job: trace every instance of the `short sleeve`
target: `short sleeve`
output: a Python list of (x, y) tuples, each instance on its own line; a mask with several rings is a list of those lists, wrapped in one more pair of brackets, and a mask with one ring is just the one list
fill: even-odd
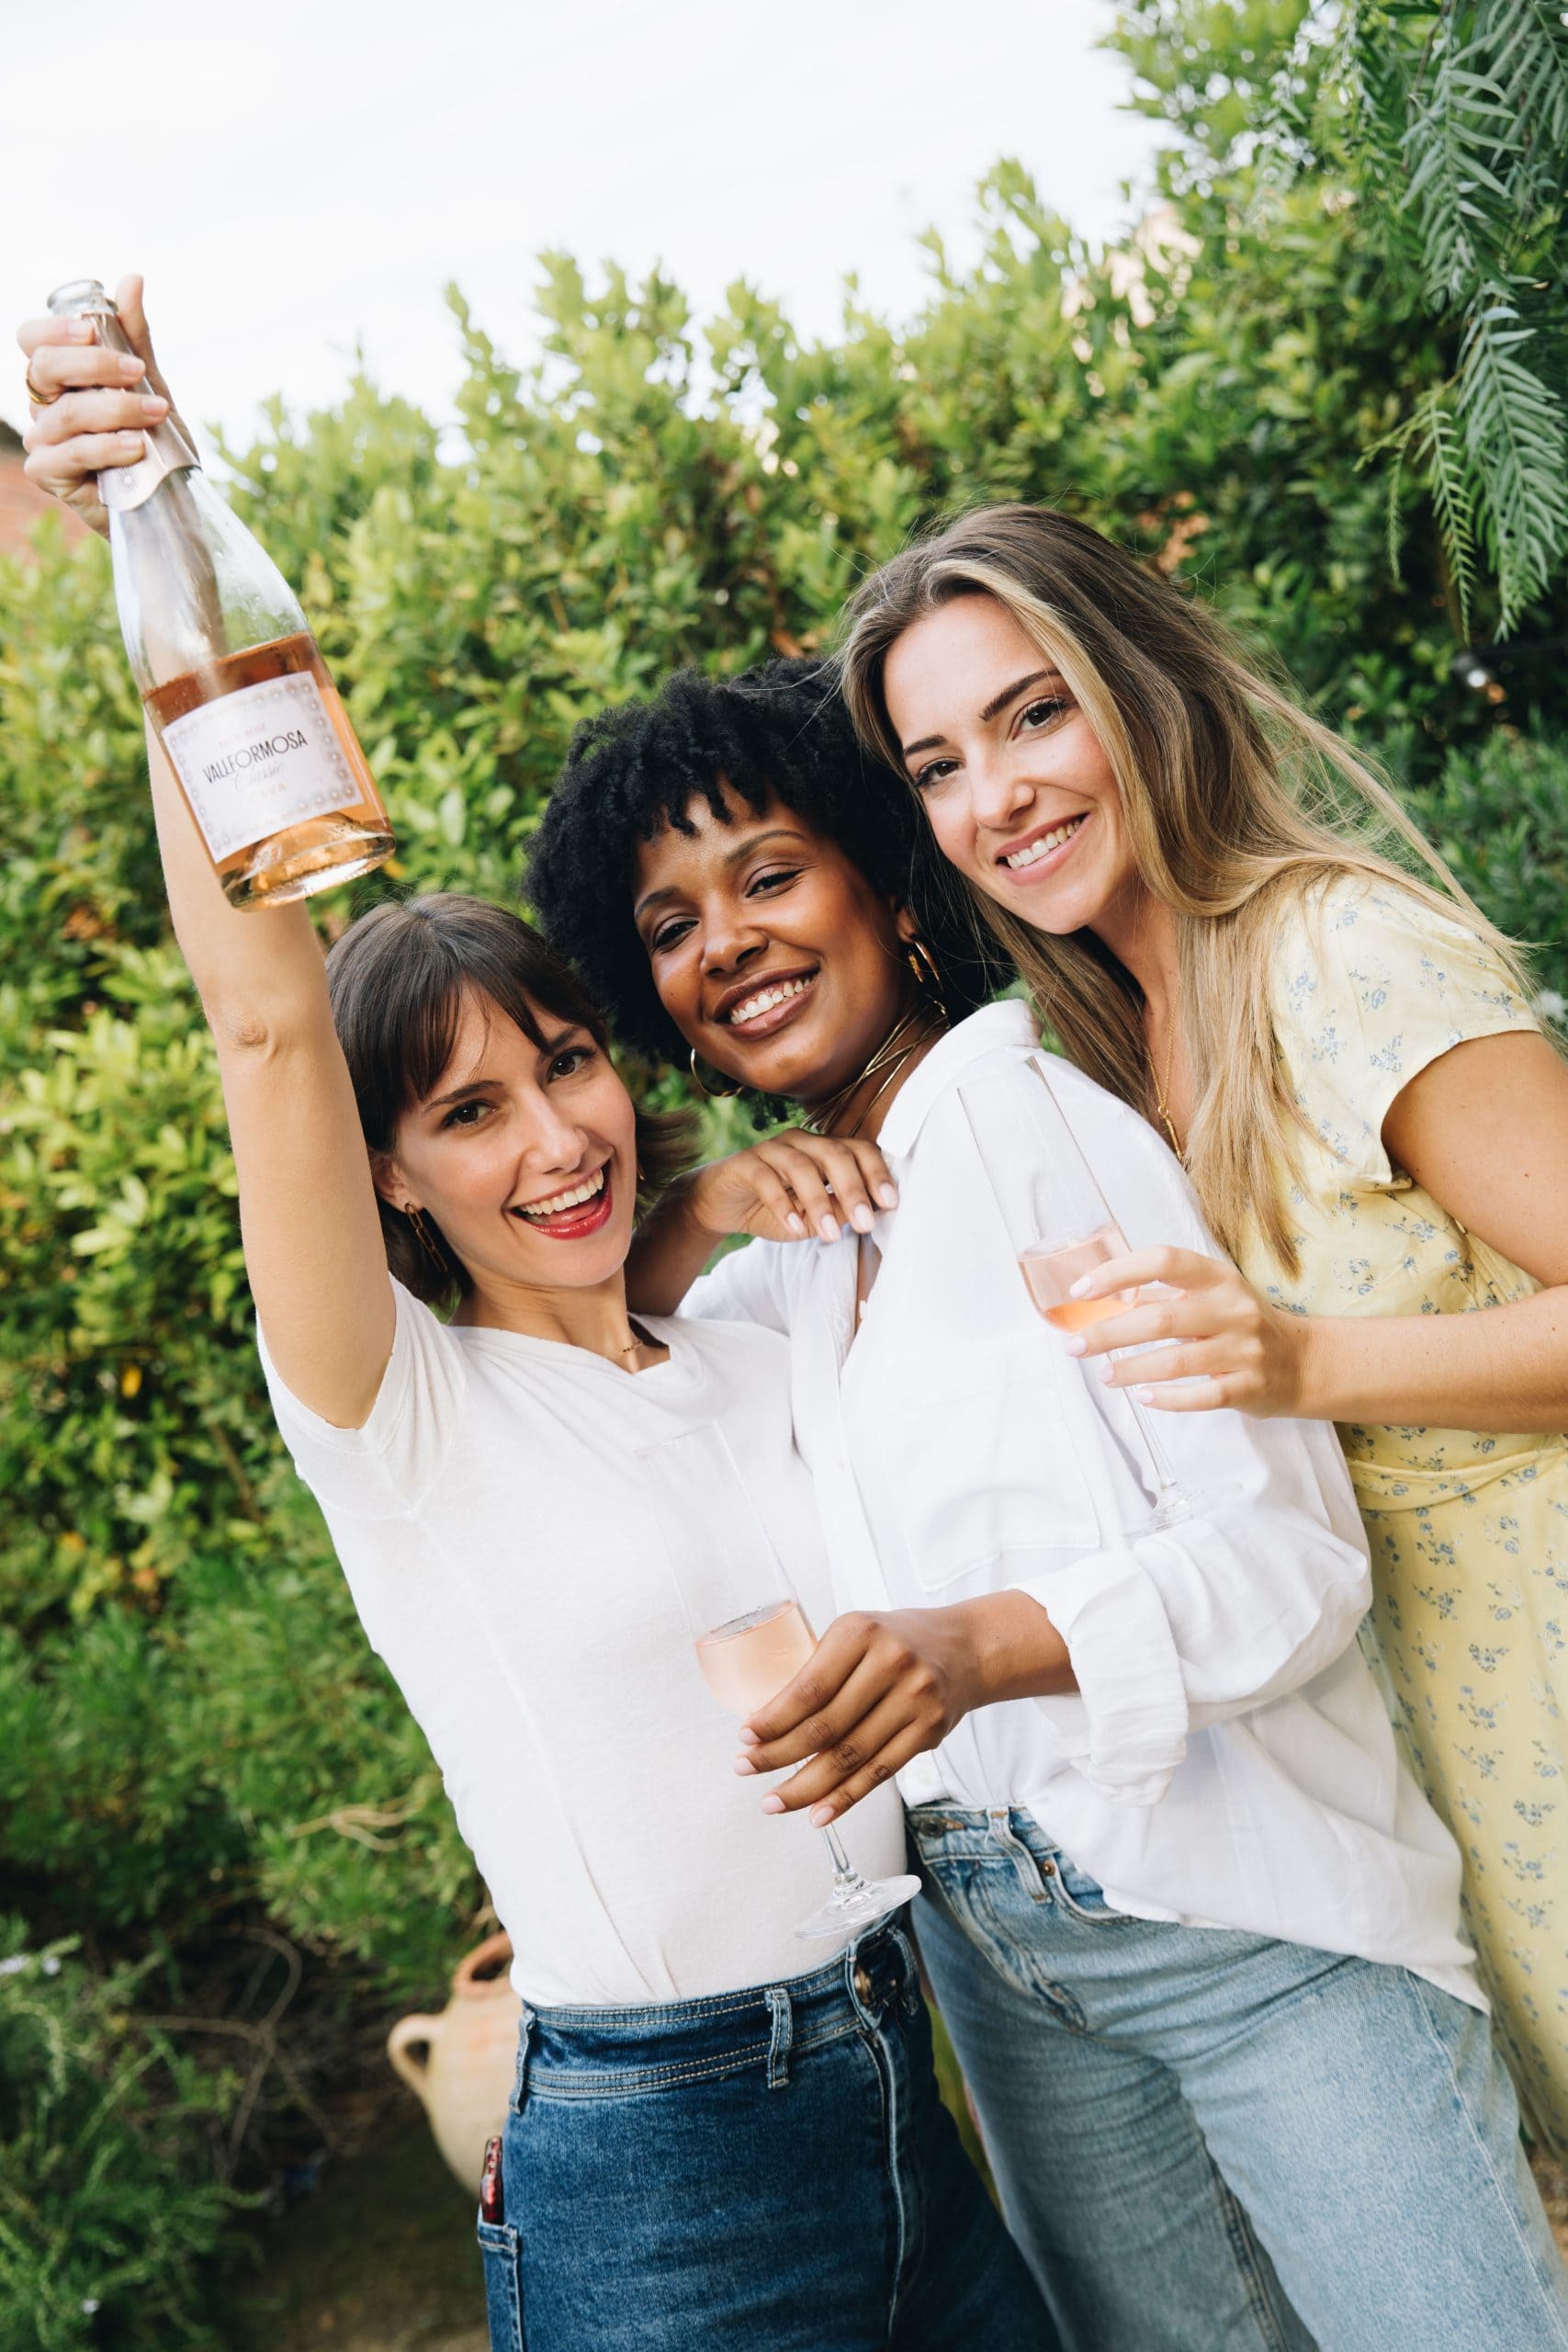
[(1539, 1031), (1540, 1024), (1495, 951), (1461, 920), (1439, 912), (1397, 886), (1354, 876), (1338, 879), (1291, 914), (1281, 937), (1274, 971), (1273, 1023), (1286, 1080), (1313, 1132), (1343, 1165), (1348, 1181), (1382, 1190), (1395, 1181), (1381, 1136), (1385, 1115), (1398, 1094), (1417, 1073), (1461, 1042), (1506, 1033)]
[(757, 1324), (788, 1337), (791, 1325), (792, 1287), (784, 1270), (786, 1249), (805, 1250), (817, 1246), (810, 1243), (789, 1245), (753, 1240), (724, 1256), (709, 1272), (699, 1277), (682, 1299), (679, 1311), (682, 1317)]
[(258, 1324), (258, 1349), (276, 1419), (299, 1476), (324, 1506), (368, 1517), (399, 1517), (417, 1504), (442, 1466), (454, 1438), (468, 1381), (460, 1342), (430, 1310), (394, 1279), (396, 1322), (392, 1351), (369, 1418), (360, 1429), (339, 1429), (309, 1409), (287, 1388), (271, 1358)]

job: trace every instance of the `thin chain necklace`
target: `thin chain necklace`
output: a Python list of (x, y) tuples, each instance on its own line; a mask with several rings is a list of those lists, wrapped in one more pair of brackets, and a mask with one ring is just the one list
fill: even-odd
[(1166, 1098), (1169, 1089), (1170, 1075), (1175, 1057), (1175, 1030), (1171, 1034), (1163, 1080), (1151, 1050), (1148, 1056), (1151, 1078), (1153, 1081), (1158, 1114), (1165, 1127), (1174, 1152), (1179, 1160), (1184, 1159), (1183, 1148), (1178, 1135)]
[(875, 1106), (890, 1090), (911, 1057), (933, 1035), (947, 1026), (930, 1003), (917, 1003), (895, 1026), (868, 1063), (844, 1086), (809, 1113), (802, 1123), (809, 1131), (824, 1136), (833, 1132), (835, 1124), (863, 1084), (880, 1075), (884, 1080), (871, 1096), (846, 1134), (852, 1137), (858, 1135)]

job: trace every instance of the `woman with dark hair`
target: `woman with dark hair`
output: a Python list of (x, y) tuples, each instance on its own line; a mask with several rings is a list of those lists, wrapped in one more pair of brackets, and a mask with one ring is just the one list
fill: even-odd
[[(696, 1432), (717, 1432), (805, 1609), (817, 1614), (827, 1588), (809, 1483), (792, 1445), (786, 1350), (760, 1329), (632, 1317), (623, 1275), (638, 1198), (665, 1180), (683, 1140), (678, 1125), (641, 1118), (611, 1061), (604, 1022), (578, 981), (519, 917), (465, 897), (383, 905), (348, 928), (325, 961), (302, 903), (243, 913), (229, 904), (163, 752), (150, 737), (152, 791), (172, 916), (214, 1039), (234, 1150), (246, 1260), (268, 1387), (285, 1441), (322, 1510), (367, 1633), (423, 1726), (505, 1930), (524, 2009), (515, 2088), (479, 2228), (496, 2352), (1050, 2352), (1055, 2335), (940, 2104), (911, 1951), (896, 1919), (823, 1943), (824, 1962), (804, 1973), (795, 1924), (825, 1894), (821, 1844), (807, 1830), (780, 1845), (726, 1768), (730, 1732), (705, 1690), (666, 1530), (673, 1503), (696, 1543), (716, 1498), (680, 1490), (652, 1509), (644, 1454)], [(902, 1822), (891, 1790), (847, 1834), (871, 1874), (902, 1867)], [(34, 341), (31, 360), (52, 381), (82, 383), (77, 426), (93, 419), (92, 352)], [(870, 1150), (809, 1146), (830, 1161), (836, 1195), (869, 1214)], [(119, 458), (71, 433), (51, 445), (55, 488)]]
[[(701, 1078), (795, 1102), (840, 1139), (875, 1137), (899, 1187), (894, 1212), (834, 1202), (797, 1134), (761, 1146), (776, 1230), (694, 1283), (716, 1238), (765, 1193), (755, 1150), (701, 1171), (666, 1195), (637, 1248), (628, 1282), (636, 1304), (753, 1318), (790, 1338), (796, 1438), (814, 1475), (840, 1607), (807, 1668), (743, 1732), (739, 1776), (798, 1767), (762, 1809), (832, 1820), (897, 1773), (927, 1886), (914, 1911), (923, 1953), (974, 2089), (1007, 2213), (1074, 2352), (1210, 2352), (1210, 2347), (1562, 2347), (1568, 2304), (1459, 1924), (1459, 1854), (1404, 1768), (1355, 1634), (1371, 1593), (1364, 1542), (1339, 1447), (1325, 1423), (1185, 1416), (1169, 1445), (1178, 1476), (1210, 1503), (1181, 1523), (1155, 1523), (1124, 1399), (1085, 1377), (1032, 1310), (960, 1095), (982, 1078), (1021, 1114), (1039, 1089), (1036, 1030), (1022, 1003), (974, 1004), (974, 957), (938, 895), (922, 907), (920, 818), (904, 785), (858, 750), (823, 674), (776, 666), (748, 679), (672, 681), (649, 706), (611, 713), (584, 730), (542, 820), (528, 884), (543, 922), (639, 1045), (688, 1057)], [(1132, 1247), (1175, 1243), (1209, 1266), (1218, 1258), (1175, 1157), (1135, 1111), (1062, 1061), (1049, 1080)]]
[(901, 770), (948, 865), (1075, 1061), (1168, 1135), (1235, 1266), (1176, 1256), (1105, 1266), (1094, 1284), (1103, 1296), (1158, 1278), (1167, 1294), (1083, 1335), (1089, 1359), (1156, 1338), (1178, 1343), (1104, 1367), (1170, 1412), (1310, 1413), (1337, 1422), (1372, 1550), (1375, 1639), (1421, 1781), (1464, 1849), (1467, 1912), (1518, 2083), (1542, 2132), (1568, 2152), (1568, 1853), (1562, 1833), (1568, 1710), (1568, 1065), (1538, 1020), (1519, 954), (1483, 917), (1362, 758), (1279, 689), (1197, 603), (1072, 516), (1018, 504), (980, 510), (908, 550), (865, 582), (852, 606), (844, 664), (848, 697), (872, 754)]

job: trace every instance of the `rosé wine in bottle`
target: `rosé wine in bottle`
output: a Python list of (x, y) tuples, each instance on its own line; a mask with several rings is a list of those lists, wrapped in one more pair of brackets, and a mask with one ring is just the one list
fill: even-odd
[[(147, 711), (184, 793), (228, 899), (243, 909), (294, 899), (364, 873), (389, 857), (395, 843), (374, 781), (297, 599), (254, 536), (209, 485), (194, 449), (173, 415), (145, 434), (145, 455), (131, 467), (104, 469), (97, 487), (108, 517), (117, 604), (129, 660)], [(59, 288), (49, 299), (53, 316), (92, 319), (99, 344), (122, 352), (130, 349), (115, 305), (97, 280), (82, 280)]]
[(744, 1716), (763, 1706), (786, 1685), (808, 1660), (816, 1640), (797, 1601), (781, 1598), (714, 1629), (696, 1639), (697, 1659), (713, 1697), (732, 1713)]

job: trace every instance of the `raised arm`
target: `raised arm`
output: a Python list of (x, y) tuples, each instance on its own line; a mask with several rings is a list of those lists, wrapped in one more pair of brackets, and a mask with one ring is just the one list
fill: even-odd
[(268, 1350), (287, 1388), (310, 1409), (338, 1427), (359, 1427), (368, 1418), (390, 1354), (396, 1319), (373, 1182), (347, 1068), (332, 1023), (322, 949), (303, 902), (244, 912), (229, 905), (167, 760), (149, 729), (149, 759), (159, 841), (175, 935), (196, 983), (216, 1046), (236, 1165), (246, 1267)]
[[(391, 1351), (395, 1313), (370, 1171), (346, 1066), (331, 1021), (322, 950), (302, 903), (242, 913), (227, 902), (171, 768), (150, 729), (149, 757), (157, 830), (174, 925), (215, 1040), (237, 1167), (246, 1266), (269, 1350), (287, 1386), (309, 1408), (335, 1425), (356, 1428), (368, 1417)], [(36, 320), (21, 330), (30, 389), (39, 401), (28, 437), (32, 479), (104, 528), (95, 481), (101, 467), (132, 463), (142, 452), (141, 426), (167, 413), (166, 389), (157, 374), (141, 310), (139, 279), (119, 288), (121, 314), (142, 360), (128, 362), (85, 339), (80, 322)], [(143, 380), (157, 390), (151, 408), (143, 408)]]

